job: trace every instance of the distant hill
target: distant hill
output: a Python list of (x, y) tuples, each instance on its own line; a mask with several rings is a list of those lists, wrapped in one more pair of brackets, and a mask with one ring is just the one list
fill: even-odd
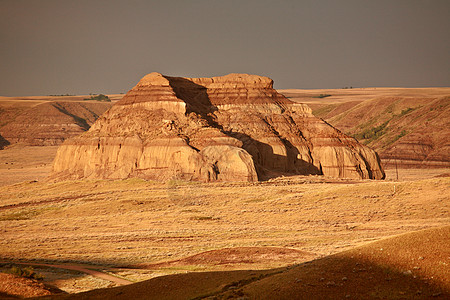
[[(382, 159), (385, 166), (397, 163), (405, 167), (411, 166), (450, 167), (450, 88), (409, 89), (381, 88), (373, 89), (331, 90), (306, 91), (298, 90), (287, 90), (283, 93), (289, 96), (292, 100), (308, 104), (313, 110), (313, 114), (325, 120), (348, 135), (352, 136), (377, 151)], [(331, 96), (322, 99), (313, 97), (317, 94), (330, 94)]]
[[(59, 145), (66, 139), (80, 134), (90, 128), (90, 127), (100, 115), (112, 106), (111, 102), (95, 101), (93, 100), (85, 101), (86, 96), (42, 96), (40, 97), (0, 97), (0, 149), (9, 144), (20, 143), (39, 146), (48, 145)], [(111, 98), (116, 101), (119, 95), (112, 95)]]

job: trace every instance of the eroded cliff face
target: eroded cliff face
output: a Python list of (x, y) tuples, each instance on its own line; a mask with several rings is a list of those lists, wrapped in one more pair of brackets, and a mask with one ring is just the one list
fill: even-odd
[(296, 104), (275, 91), (271, 78), (244, 74), (232, 74), (221, 77), (205, 78), (185, 78), (164, 76), (158, 73), (152, 73), (147, 75), (115, 105), (98, 119), (88, 131), (77, 137), (67, 140), (59, 149), (53, 165), (53, 178), (121, 178), (136, 177), (161, 180), (173, 178), (208, 181), (255, 181), (281, 175), (304, 174), (322, 174), (335, 177), (383, 179), (384, 175), (376, 153), (314, 116), (306, 105)]

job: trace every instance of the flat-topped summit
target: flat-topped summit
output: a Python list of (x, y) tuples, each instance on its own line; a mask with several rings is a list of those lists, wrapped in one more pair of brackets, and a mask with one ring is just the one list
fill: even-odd
[(208, 78), (188, 78), (167, 76), (154, 72), (145, 76), (115, 105), (98, 119), (89, 131), (76, 138), (67, 141), (58, 151), (54, 164), (54, 177), (65, 178), (116, 178), (139, 177), (147, 179), (166, 179), (175, 177), (196, 180), (254, 181), (281, 175), (298, 174), (321, 174), (338, 177), (365, 178), (381, 179), (385, 176), (375, 152), (340, 132), (321, 120), (313, 116), (308, 106), (294, 103), (273, 89), (273, 81), (267, 77), (244, 74), (230, 74), (225, 76)]
[(207, 78), (191, 78), (166, 76), (156, 72), (152, 72), (142, 78), (134, 88), (125, 95), (118, 105), (124, 105), (142, 102), (184, 102), (188, 105), (197, 105), (200, 100), (205, 105), (219, 105), (243, 103), (265, 103), (270, 104), (279, 101), (293, 103), (273, 90), (273, 80), (267, 77), (255, 75), (233, 73), (224, 76)]
[(273, 88), (273, 80), (269, 78), (264, 76), (244, 74), (238, 73), (232, 73), (227, 75), (218, 77), (204, 78), (185, 78), (206, 88), (221, 88), (225, 87), (242, 88)]
[(265, 88), (273, 88), (273, 80), (267, 77), (263, 76), (246, 74), (238, 73), (233, 73), (223, 76), (214, 77), (208, 78), (207, 77), (201, 78), (176, 77), (170, 76), (166, 76), (160, 73), (156, 72), (152, 72), (143, 77), (136, 86), (169, 86), (170, 80), (177, 81), (177, 79), (184, 79), (207, 88), (211, 88), (222, 87), (226, 84), (232, 85), (236, 88), (237, 86), (242, 87), (247, 87), (252, 88), (256, 87)]

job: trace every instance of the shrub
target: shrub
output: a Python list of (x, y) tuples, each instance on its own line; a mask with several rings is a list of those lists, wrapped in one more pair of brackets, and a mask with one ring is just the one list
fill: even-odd
[(29, 266), (30, 267), (21, 268), (16, 266), (12, 266), (9, 271), (8, 273), (21, 277), (38, 280), (42, 280), (44, 278), (42, 274), (39, 274), (34, 271), (33, 267)]
[(327, 94), (321, 94), (319, 95), (311, 97), (314, 98), (324, 98), (332, 96), (333, 95)]
[(100, 95), (92, 96), (90, 98), (86, 98), (83, 100), (93, 100), (100, 101), (111, 102), (111, 99), (107, 96), (103, 94), (98, 94)]

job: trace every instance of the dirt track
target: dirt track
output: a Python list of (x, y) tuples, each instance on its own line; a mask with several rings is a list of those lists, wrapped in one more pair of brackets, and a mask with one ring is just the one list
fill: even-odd
[(113, 282), (119, 285), (126, 285), (134, 283), (128, 280), (117, 277), (109, 274), (77, 265), (53, 264), (38, 263), (28, 262), (13, 262), (15, 263), (1, 261), (0, 263), (7, 263), (24, 265), (31, 266), (39, 266), (55, 268), (71, 270), (80, 272), (88, 274), (99, 278)]

